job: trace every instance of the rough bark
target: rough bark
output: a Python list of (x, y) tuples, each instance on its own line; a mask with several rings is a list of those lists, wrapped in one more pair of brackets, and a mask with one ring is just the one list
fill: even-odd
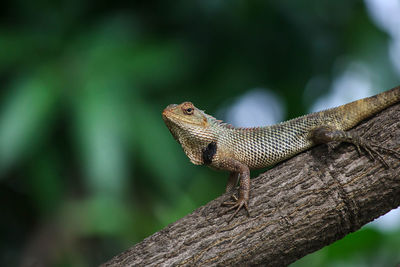
[[(386, 168), (378, 161), (373, 161), (364, 154), (360, 156), (354, 146), (347, 144), (341, 144), (333, 149), (325, 145), (321, 145), (278, 165), (253, 179), (249, 206), (253, 217), (247, 217), (243, 209), (228, 225), (226, 221), (230, 214), (224, 213), (225, 209), (220, 203), (229, 199), (230, 195), (225, 194), (151, 236), (107, 262), (104, 266), (246, 266), (254, 265), (273, 266), (287, 265), (306, 255), (332, 243), (400, 205), (400, 160), (392, 155), (384, 153), (384, 157), (391, 168)], [(400, 103), (386, 110), (352, 130), (377, 144), (400, 151)]]

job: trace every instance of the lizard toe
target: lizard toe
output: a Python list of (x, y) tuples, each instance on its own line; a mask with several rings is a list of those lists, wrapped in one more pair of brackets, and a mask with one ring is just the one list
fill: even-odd
[(235, 211), (228, 219), (228, 221), (229, 223), (242, 208), (245, 208), (247, 212), (249, 217), (250, 217), (250, 214), (247, 201), (244, 199), (239, 198), (236, 202), (224, 202), (223, 204), (229, 205), (230, 207), (225, 211), (228, 212), (232, 210), (236, 210)]

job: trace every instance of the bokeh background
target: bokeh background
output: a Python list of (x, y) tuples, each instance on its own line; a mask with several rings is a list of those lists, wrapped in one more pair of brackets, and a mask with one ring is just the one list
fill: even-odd
[[(253, 126), (269, 124), (381, 92), (400, 83), (400, 0), (274, 1), (207, 0), (147, 1), (31, 1), (18, 0), (1, 3), (0, 17), (0, 266), (95, 266), (105, 261), (220, 195), (224, 190), (227, 174), (191, 164), (162, 121), (161, 112), (166, 105), (190, 100), (202, 109), (237, 126)], [(292, 266), (393, 266), (400, 263), (400, 217), (393, 214), (297, 262)]]

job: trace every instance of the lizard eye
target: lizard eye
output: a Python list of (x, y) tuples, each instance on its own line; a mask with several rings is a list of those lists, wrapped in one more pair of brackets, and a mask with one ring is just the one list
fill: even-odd
[(186, 115), (191, 115), (193, 114), (195, 109), (193, 104), (190, 102), (184, 102), (183, 104), (182, 102), (181, 108), (182, 112)]
[(190, 107), (185, 109), (184, 108), (184, 113), (188, 115), (192, 115), (194, 111), (194, 109)]

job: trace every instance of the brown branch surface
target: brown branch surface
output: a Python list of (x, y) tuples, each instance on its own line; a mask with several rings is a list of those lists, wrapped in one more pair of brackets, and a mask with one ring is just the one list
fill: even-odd
[[(251, 194), (249, 203), (252, 217), (247, 217), (243, 209), (228, 225), (226, 221), (230, 214), (225, 214), (221, 203), (229, 199), (229, 194), (225, 194), (144, 240), (107, 262), (104, 266), (244, 266), (254, 265), (281, 266), (287, 265), (306, 255), (332, 243), (400, 205), (400, 160), (392, 155), (384, 153), (384, 158), (391, 167), (386, 169), (379, 161), (373, 161), (364, 154), (360, 156), (354, 146), (347, 144), (342, 144), (333, 149), (324, 144), (299, 155), (269, 170), (252, 180)], [(389, 108), (371, 119), (362, 123), (353, 130), (377, 144), (400, 151), (400, 104)]]

